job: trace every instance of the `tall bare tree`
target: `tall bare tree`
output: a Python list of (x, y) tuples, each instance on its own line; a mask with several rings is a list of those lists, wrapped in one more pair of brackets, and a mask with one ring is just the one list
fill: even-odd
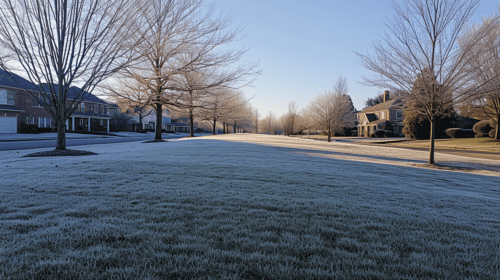
[(146, 117), (152, 113), (151, 101), (151, 97), (143, 86), (143, 85), (132, 79), (114, 79), (112, 83), (104, 83), (99, 87), (105, 94), (115, 100), (121, 109), (130, 110), (133, 114), (137, 114), (140, 128), (139, 131), (143, 131), (143, 118)]
[(298, 112), (298, 108), (296, 103), (297, 102), (293, 101), (288, 104), (288, 110), (284, 116), (283, 117), (283, 128), (285, 132), (285, 134), (289, 135), (293, 135), (297, 117)]
[[(495, 27), (489, 30), (490, 32), (475, 47), (475, 52), (472, 52), (471, 59), (468, 65), (472, 68), (478, 68), (480, 69), (474, 77), (474, 82), (473, 87), (477, 86), (476, 90), (478, 94), (473, 100), (468, 100), (463, 105), (473, 112), (474, 116), (483, 120), (492, 120), (496, 125), (496, 133), (494, 136), (495, 139), (500, 139), (500, 84), (500, 22), (494, 17), (483, 18), (483, 25), (491, 24)], [(471, 27), (463, 37), (473, 36), (476, 31), (481, 29), (476, 25), (472, 25)]]
[[(474, 53), (474, 46), (485, 37), (493, 26), (492, 24), (482, 25), (473, 35), (462, 39), (459, 46), (458, 40), (479, 4), (479, 0), (405, 0), (403, 5), (394, 4), (395, 16), (386, 26), (388, 30), (387, 34), (379, 41), (372, 45), (373, 54), (358, 54), (359, 59), (365, 68), (374, 72), (375, 77), (363, 79), (366, 85), (374, 86), (407, 92), (406, 100), (414, 104), (419, 113), (425, 115), (431, 124), (430, 137), (429, 164), (434, 164), (434, 148), (436, 123), (436, 116), (442, 115), (454, 104), (461, 102), (474, 94), (474, 89), (469, 85), (478, 69), (470, 66), (468, 62), (479, 53)], [(418, 78), (422, 81), (415, 91), (414, 84)]]
[[(22, 70), (19, 74), (28, 78), (38, 89), (25, 91), (49, 112), (56, 121), (58, 133), (56, 150), (66, 150), (65, 121), (76, 109), (84, 96), (93, 91), (95, 86), (131, 62), (130, 50), (135, 46), (130, 40), (130, 34), (139, 34), (131, 23), (136, 20), (137, 10), (141, 8), (135, 1), (123, 0), (100, 1), (96, 0), (0, 0), (0, 46), (9, 53), (8, 58), (15, 57), (15, 61)], [(15, 71), (15, 64), (9, 63), (2, 59), (0, 66), (4, 71)], [(72, 100), (67, 99), (70, 89), (72, 89)], [(78, 88), (72, 86), (78, 84)]]

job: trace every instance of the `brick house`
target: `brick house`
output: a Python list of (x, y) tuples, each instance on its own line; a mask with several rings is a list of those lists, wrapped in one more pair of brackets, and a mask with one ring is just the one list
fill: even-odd
[(376, 130), (392, 130), (395, 136), (402, 136), (402, 129), (404, 126), (403, 119), (404, 101), (399, 98), (390, 100), (389, 91), (385, 91), (384, 94), (383, 102), (365, 109), (357, 113), (358, 129), (358, 137), (368, 137)]
[[(21, 124), (33, 124), (40, 128), (56, 129), (56, 124), (50, 113), (43, 108), (43, 107), (25, 91), (38, 92), (39, 88), (27, 80), (17, 75), (0, 70), (0, 133), (16, 133), (20, 131)], [(112, 105), (87, 92), (81, 103), (75, 111), (66, 122), (66, 126), (67, 130), (109, 131), (109, 119), (112, 117), (107, 114), (108, 108)], [(68, 99), (66, 103), (67, 108), (71, 105), (71, 101), (76, 97), (80, 89), (76, 87), (71, 87), (68, 92)]]

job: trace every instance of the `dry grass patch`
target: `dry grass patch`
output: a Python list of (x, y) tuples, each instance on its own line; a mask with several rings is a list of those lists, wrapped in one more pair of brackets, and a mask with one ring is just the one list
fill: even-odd
[[(447, 149), (451, 150), (479, 152), (493, 153), (500, 154), (500, 141), (490, 138), (462, 138), (458, 139), (437, 139), (435, 143), (435, 149)], [(398, 147), (413, 148), (429, 148), (429, 140), (409, 140), (407, 141), (391, 143), (386, 143), (385, 145)]]

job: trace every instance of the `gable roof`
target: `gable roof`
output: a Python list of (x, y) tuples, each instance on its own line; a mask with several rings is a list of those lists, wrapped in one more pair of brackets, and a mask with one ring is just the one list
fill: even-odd
[[(80, 99), (86, 101), (92, 102), (105, 104), (109, 104), (91, 93), (85, 91), (81, 97)], [(76, 99), (81, 92), (83, 90), (75, 86), (73, 86), (68, 89), (68, 91), (67, 95), (68, 99)], [(45, 91), (45, 92), (50, 93), (50, 89), (48, 85), (46, 83), (45, 85), (41, 85)], [(55, 87), (54, 87), (57, 93), (58, 89), (59, 88)]]
[(403, 99), (394, 99), (381, 103), (375, 105), (362, 110), (356, 114), (367, 113), (369, 113), (387, 110), (392, 109), (393, 106), (395, 110), (397, 108), (398, 108), (404, 104), (402, 100)]
[(370, 122), (377, 120), (377, 116), (375, 114), (371, 113), (367, 113), (366, 116), (366, 117), (369, 123)]
[(38, 88), (32, 83), (26, 79), (19, 76), (15, 74), (0, 69), (0, 86), (30, 90), (34, 90), (38, 91)]

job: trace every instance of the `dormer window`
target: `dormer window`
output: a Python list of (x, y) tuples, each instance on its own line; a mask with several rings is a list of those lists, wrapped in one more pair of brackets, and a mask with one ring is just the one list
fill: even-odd
[(80, 108), (81, 112), (85, 112), (85, 105), (83, 102), (79, 105), (81, 105), (81, 110)]
[(402, 119), (403, 117), (402, 111), (396, 111), (396, 119)]

